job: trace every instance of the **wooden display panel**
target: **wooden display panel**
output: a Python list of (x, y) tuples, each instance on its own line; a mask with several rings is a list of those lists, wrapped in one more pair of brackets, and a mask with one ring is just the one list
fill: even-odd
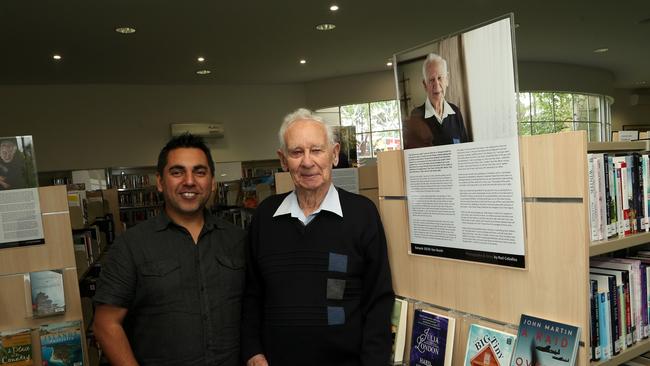
[[(407, 202), (401, 195), (405, 197), (402, 152), (379, 153), (380, 210), (386, 233), (394, 287), (397, 295), (430, 303), (456, 311), (460, 317), (484, 317), (499, 323), (510, 324), (513, 333), (522, 313), (576, 325), (582, 329), (578, 365), (588, 365), (589, 304), (588, 287), (589, 247), (588, 200), (584, 196), (587, 191), (586, 140), (584, 133), (564, 133), (559, 135), (522, 137), (520, 141), (525, 198), (524, 202), (527, 268), (523, 270), (487, 264), (408, 254), (410, 243), (408, 224)], [(453, 365), (463, 365), (467, 333), (458, 327), (456, 335)]]
[[(65, 321), (82, 320), (82, 343), (84, 355), (84, 364), (88, 364), (88, 355), (85, 337), (85, 325), (83, 321), (78, 280), (75, 261), (70, 221), (67, 202), (66, 186), (39, 187), (39, 193), (45, 240), (45, 244), (11, 248), (0, 249), (0, 288), (2, 292), (0, 299), (0, 330), (12, 330), (26, 328), (32, 329), (32, 348), (34, 365), (41, 364), (39, 329), (40, 325), (50, 323), (57, 323)], [(29, 311), (31, 297), (25, 284), (24, 275), (30, 272), (59, 269), (64, 271), (64, 286), (66, 306), (66, 312), (61, 315), (33, 319)]]

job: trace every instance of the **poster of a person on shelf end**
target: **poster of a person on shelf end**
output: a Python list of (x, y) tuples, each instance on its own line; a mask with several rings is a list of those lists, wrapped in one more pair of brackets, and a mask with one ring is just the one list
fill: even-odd
[(12, 137), (0, 137), (0, 249), (4, 248), (44, 243), (41, 213), (40, 209), (39, 194), (37, 187), (37, 174), (33, 151), (32, 136), (14, 136)]
[(512, 27), (513, 17), (509, 15), (472, 28), (399, 53), (394, 56), (395, 76), (402, 119), (402, 129), (405, 149), (404, 156), (411, 247), (409, 253), (501, 265), (525, 269), (524, 220), (523, 215), (516, 115), (516, 74)]

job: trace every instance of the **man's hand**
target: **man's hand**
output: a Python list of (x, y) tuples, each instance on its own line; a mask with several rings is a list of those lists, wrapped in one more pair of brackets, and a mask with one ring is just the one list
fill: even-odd
[(263, 354), (257, 354), (249, 359), (246, 364), (246, 366), (269, 366), (268, 362)]

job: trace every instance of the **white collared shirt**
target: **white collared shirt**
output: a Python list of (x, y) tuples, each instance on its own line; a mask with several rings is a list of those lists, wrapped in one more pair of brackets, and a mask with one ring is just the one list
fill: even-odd
[(282, 202), (272, 217), (289, 214), (293, 217), (298, 218), (304, 225), (308, 225), (316, 216), (320, 212), (323, 210), (329, 211), (336, 214), (341, 217), (343, 216), (338, 193), (333, 184), (330, 184), (329, 190), (319, 208), (312, 212), (309, 216), (305, 217), (304, 213), (300, 207), (295, 191), (291, 192)]
[(452, 108), (447, 101), (443, 99), (443, 112), (441, 117), (436, 113), (435, 109), (430, 101), (428, 96), (425, 103), (425, 119), (430, 117), (435, 116), (438, 122), (442, 124), (442, 121), (449, 115), (456, 114)]

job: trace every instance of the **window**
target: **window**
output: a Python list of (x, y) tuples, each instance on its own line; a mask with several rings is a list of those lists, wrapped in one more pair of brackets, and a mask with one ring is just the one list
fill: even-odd
[(575, 130), (587, 130), (588, 141), (607, 141), (611, 135), (611, 110), (612, 98), (600, 95), (569, 93), (547, 92), (520, 92), (518, 100), (518, 123), (520, 135), (533, 135)]
[[(399, 116), (399, 103), (395, 100), (368, 103), (347, 105), (316, 111), (320, 114), (328, 113), (329, 114), (338, 112), (338, 121), (341, 126), (354, 126), (355, 128), (357, 147), (357, 158), (375, 158), (378, 151), (393, 150), (401, 149), (401, 126)], [(336, 120), (336, 118), (324, 118), (327, 120)]]

